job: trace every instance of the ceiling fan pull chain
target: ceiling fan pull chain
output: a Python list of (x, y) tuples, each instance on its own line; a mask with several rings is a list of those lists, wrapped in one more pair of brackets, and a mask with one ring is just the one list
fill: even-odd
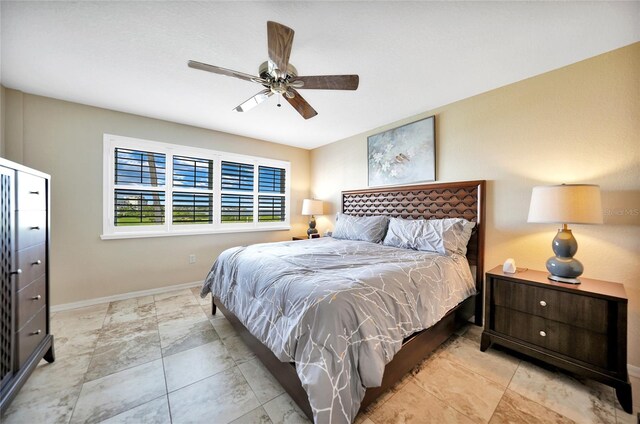
[(277, 107), (281, 107), (281, 103), (280, 98), (281, 100), (280, 94), (278, 94), (278, 98)]

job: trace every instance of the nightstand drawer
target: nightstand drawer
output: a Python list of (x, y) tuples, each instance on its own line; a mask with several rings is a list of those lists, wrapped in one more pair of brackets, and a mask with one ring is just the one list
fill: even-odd
[(606, 369), (608, 364), (607, 335), (575, 327), (559, 322), (507, 308), (495, 306), (495, 331), (505, 334), (509, 336), (596, 366)]
[(590, 330), (591, 332), (606, 333), (608, 329), (608, 302), (602, 299), (571, 293), (513, 282), (495, 278), (493, 282), (493, 301), (496, 305), (505, 307), (570, 325), (571, 326)]

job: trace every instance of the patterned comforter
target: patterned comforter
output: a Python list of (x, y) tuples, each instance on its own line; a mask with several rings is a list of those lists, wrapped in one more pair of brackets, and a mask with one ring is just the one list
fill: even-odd
[(466, 258), (458, 255), (448, 256), (391, 247), (360, 241), (336, 240), (328, 237), (314, 240), (259, 244), (228, 249), (221, 254), (214, 264), (202, 288), (202, 295), (212, 292), (246, 327), (282, 361), (295, 362), (297, 372), (308, 395), (316, 423), (351, 423), (355, 417), (367, 388), (381, 385), (384, 368), (401, 347), (404, 338), (437, 322), (452, 308), (475, 292), (474, 282)]

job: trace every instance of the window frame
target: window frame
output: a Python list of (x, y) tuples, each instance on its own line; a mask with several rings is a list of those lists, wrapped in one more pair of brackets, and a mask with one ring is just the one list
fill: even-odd
[[(103, 134), (103, 227), (101, 239), (111, 239), (229, 233), (290, 230), (290, 195), (291, 187), (290, 162), (247, 155), (223, 152), (209, 149), (147, 140), (110, 134)], [(253, 222), (221, 223), (221, 161), (235, 162), (253, 165), (254, 173), (254, 184), (253, 191), (245, 191), (241, 193), (253, 196)], [(133, 184), (123, 185), (115, 185), (115, 148), (146, 151), (165, 155), (165, 177), (164, 186), (153, 187)], [(165, 194), (164, 215), (164, 223), (160, 225), (143, 225), (115, 226), (115, 190), (156, 190)], [(269, 194), (259, 191), (259, 165), (285, 169), (285, 193), (280, 195), (285, 198), (285, 221), (269, 222), (259, 222), (259, 195)], [(202, 194), (209, 193), (213, 195), (213, 222), (209, 224), (195, 224), (173, 223), (173, 192)], [(213, 161), (213, 186), (212, 190), (173, 186), (173, 156), (182, 156)]]

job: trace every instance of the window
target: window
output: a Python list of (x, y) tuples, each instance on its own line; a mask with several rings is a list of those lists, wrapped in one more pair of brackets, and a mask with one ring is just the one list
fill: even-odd
[(104, 134), (104, 218), (102, 239), (153, 236), (289, 229), (289, 166), (288, 162), (144, 140)]

